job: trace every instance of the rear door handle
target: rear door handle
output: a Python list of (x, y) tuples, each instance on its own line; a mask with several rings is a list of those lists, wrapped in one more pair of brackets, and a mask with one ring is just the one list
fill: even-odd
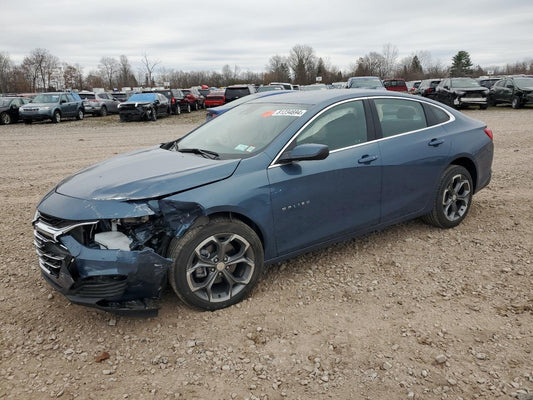
[(430, 146), (436, 147), (444, 143), (444, 140), (442, 139), (433, 139), (427, 144)]
[(378, 156), (374, 155), (363, 155), (358, 161), (359, 164), (368, 164), (378, 159)]

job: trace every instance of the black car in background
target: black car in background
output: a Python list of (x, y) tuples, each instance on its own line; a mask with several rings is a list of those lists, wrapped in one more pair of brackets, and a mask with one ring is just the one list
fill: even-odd
[(26, 97), (18, 97), (0, 97), (0, 125), (6, 125), (18, 122), (20, 118), (19, 113), (19, 107), (23, 105), (29, 103), (30, 99)]
[(489, 89), (491, 89), (494, 84), (498, 81), (502, 79), (501, 77), (490, 77), (486, 78), (478, 78), (478, 81), (480, 85)]
[(424, 97), (435, 99), (435, 88), (438, 86), (441, 81), (440, 79), (427, 79), (421, 81), (416, 91), (416, 93)]
[(181, 113), (181, 108), (178, 103), (183, 99), (184, 94), (178, 89), (157, 89), (155, 90), (142, 92), (145, 93), (159, 93), (165, 96), (168, 100), (170, 104), (171, 113), (177, 115)]
[(227, 103), (237, 99), (248, 95), (256, 92), (255, 86), (249, 85), (233, 85), (227, 87), (225, 91), (225, 102)]
[(159, 93), (149, 92), (151, 93), (137, 93), (131, 96), (127, 101), (120, 104), (119, 107), (119, 116), (121, 122), (132, 120), (149, 120), (156, 121), (158, 116), (168, 116), (171, 112), (171, 108), (169, 100), (163, 95)]
[(444, 78), (435, 89), (435, 100), (439, 101), (457, 109), (467, 106), (475, 105), (480, 107), (480, 109), (486, 109), (488, 105), (487, 100), (489, 89), (483, 87), (475, 80), (471, 78), (462, 77), (458, 78)]
[(512, 108), (517, 109), (527, 104), (533, 104), (533, 78), (527, 77), (509, 77), (500, 80), (494, 84), (489, 93), (489, 104), (494, 105), (505, 103), (511, 104)]

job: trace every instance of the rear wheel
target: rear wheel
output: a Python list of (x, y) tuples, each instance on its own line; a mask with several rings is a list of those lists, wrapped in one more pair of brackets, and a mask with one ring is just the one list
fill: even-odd
[(191, 106), (189, 102), (187, 105), (187, 107), (186, 112), (189, 113), (191, 113)]
[(78, 120), (83, 120), (84, 116), (84, 113), (82, 109), (79, 109), (77, 113), (76, 118)]
[(169, 280), (172, 287), (180, 299), (189, 305), (207, 310), (217, 310), (238, 303), (246, 296), (257, 282), (263, 269), (263, 247), (257, 235), (249, 226), (238, 220), (230, 220), (226, 218), (215, 218), (205, 225), (193, 228), (182, 237), (172, 241), (169, 247), (168, 256), (174, 260), (169, 273)]
[(425, 222), (441, 228), (451, 228), (459, 225), (466, 216), (470, 208), (473, 192), (473, 187), (471, 175), (464, 167), (456, 165), (450, 165), (444, 172), (442, 176), (434, 198), (433, 210), (428, 214), (422, 217)]
[(104, 105), (101, 109), (100, 114), (100, 116), (104, 117), (107, 116), (108, 112), (107, 113), (107, 109)]
[(59, 111), (57, 110), (55, 110), (53, 115), (52, 118), (52, 122), (55, 123), (59, 123), (61, 120), (61, 115)]
[(199, 108), (198, 102), (195, 102), (195, 106), (193, 107), (195, 107), (195, 111), (198, 111), (200, 107)]
[(4, 112), (0, 114), (0, 124), (2, 124), (6, 125), (11, 124), (12, 120), (12, 119), (9, 113), (5, 112)]
[(181, 113), (181, 106), (178, 104), (176, 108), (175, 114), (178, 115), (182, 114)]
[(517, 109), (521, 108), (521, 102), (519, 97), (514, 95), (511, 101), (511, 105), (513, 109)]

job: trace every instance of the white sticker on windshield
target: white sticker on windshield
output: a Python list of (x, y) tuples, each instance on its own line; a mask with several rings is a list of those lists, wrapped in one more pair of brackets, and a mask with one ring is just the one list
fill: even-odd
[(249, 146), (244, 144), (241, 144), (237, 145), (234, 149), (238, 151), (245, 151), (247, 150)]
[(286, 109), (282, 110), (277, 110), (272, 113), (272, 116), (284, 116), (299, 117), (303, 115), (306, 111), (307, 110), (295, 109)]

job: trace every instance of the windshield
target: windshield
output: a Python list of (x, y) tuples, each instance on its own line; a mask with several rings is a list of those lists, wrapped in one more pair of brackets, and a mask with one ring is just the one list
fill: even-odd
[(152, 93), (139, 93), (132, 95), (128, 100), (128, 101), (133, 102), (147, 102), (154, 101), (156, 98), (156, 94)]
[(452, 79), (451, 80), (451, 87), (460, 88), (475, 88), (480, 87), (479, 83), (473, 79), (469, 78), (454, 78)]
[(0, 106), (5, 107), (5, 106), (9, 106), (11, 102), (14, 99), (6, 98), (0, 98)]
[(378, 78), (357, 78), (359, 79), (354, 79), (350, 81), (350, 88), (372, 88), (383, 87), (383, 86), (381, 82)]
[(201, 126), (186, 136), (178, 142), (178, 151), (184, 149), (200, 149), (218, 153), (221, 158), (244, 158), (255, 154), (263, 149), (286, 128), (294, 121), (306, 113), (308, 105), (268, 103), (245, 103), (231, 110)]
[(33, 99), (33, 103), (57, 103), (59, 100), (60, 95), (58, 94), (40, 94)]
[(521, 88), (533, 88), (533, 78), (515, 78), (514, 80), (517, 86)]

